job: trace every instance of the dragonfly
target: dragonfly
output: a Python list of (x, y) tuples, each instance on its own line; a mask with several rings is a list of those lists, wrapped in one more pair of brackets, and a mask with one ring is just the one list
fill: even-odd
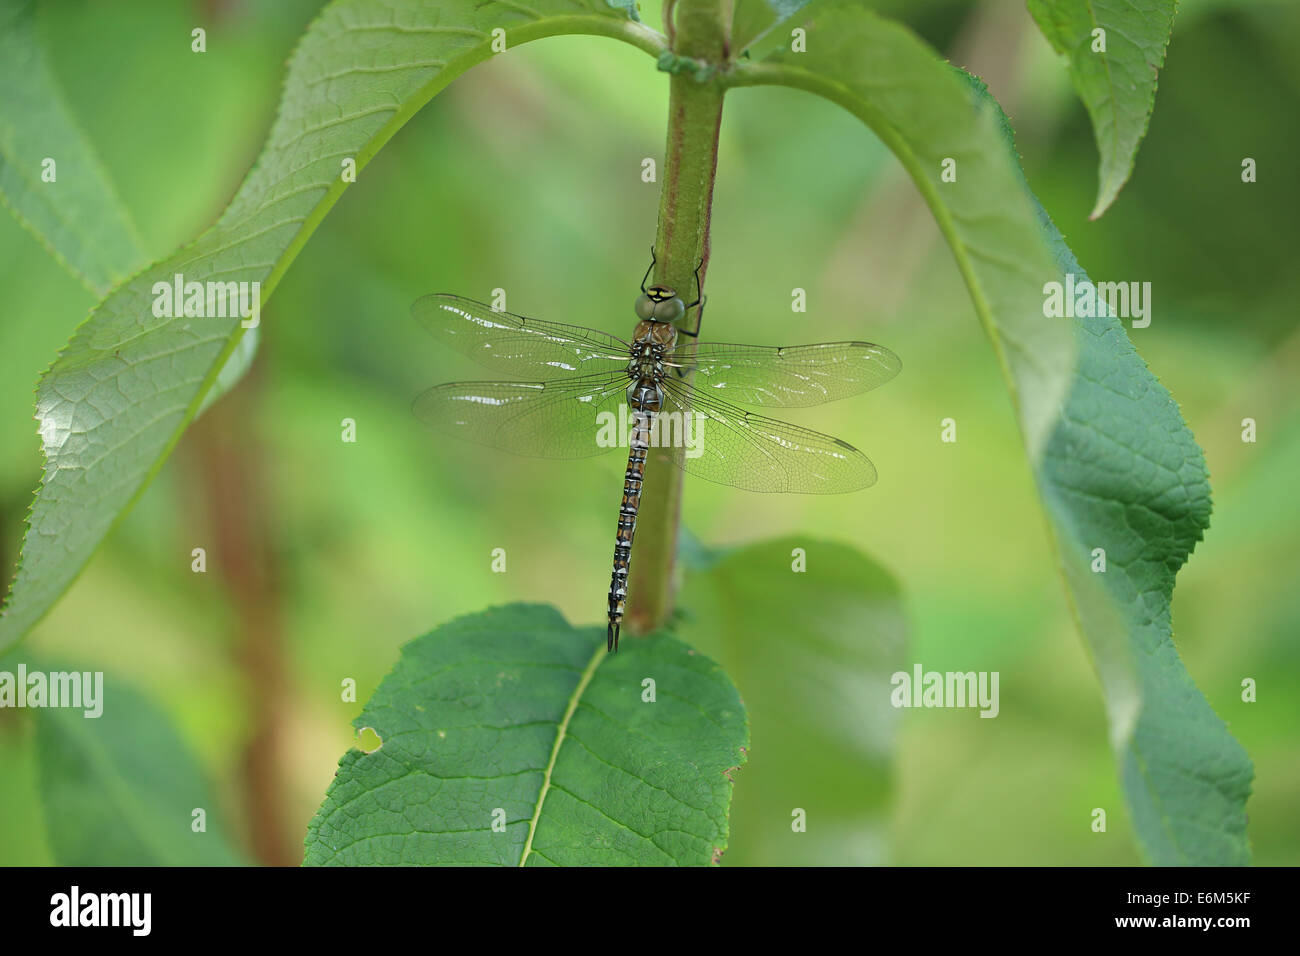
[[(626, 446), (627, 456), (607, 610), (607, 650), (616, 652), (626, 608), (628, 576), (649, 451), (653, 447), (689, 475), (752, 492), (845, 493), (868, 487), (878, 479), (873, 463), (859, 450), (841, 439), (736, 407), (787, 408), (811, 406), (860, 394), (888, 382), (902, 369), (899, 357), (883, 346), (855, 341), (781, 347), (698, 342), (703, 309), (696, 270), (697, 298), (689, 305), (670, 286), (646, 284), (655, 265), (653, 258), (633, 307), (638, 320), (628, 341), (592, 328), (547, 321), (497, 310), (485, 303), (450, 294), (425, 295), (412, 305), (412, 316), (439, 342), (514, 380), (446, 383), (425, 390), (412, 402), (414, 415), (433, 430), (527, 457), (581, 459)], [(694, 330), (677, 326), (691, 308), (698, 308)]]

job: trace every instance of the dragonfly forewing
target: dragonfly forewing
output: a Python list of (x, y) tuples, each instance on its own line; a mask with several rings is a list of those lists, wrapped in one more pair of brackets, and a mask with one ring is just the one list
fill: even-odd
[(412, 316), (436, 339), (489, 368), (507, 375), (541, 381), (546, 381), (627, 367), (630, 346), (616, 337), (593, 329), (536, 319), (494, 310), (486, 304), (454, 295), (436, 294), (420, 298), (412, 305)]
[(772, 347), (716, 343), (688, 344), (680, 346), (673, 359), (682, 369), (696, 374), (696, 386), (711, 393), (724, 392), (728, 400), (756, 407), (806, 407), (863, 393), (888, 382), (901, 371), (901, 361), (896, 354), (884, 347), (864, 342), (840, 342), (786, 347)]

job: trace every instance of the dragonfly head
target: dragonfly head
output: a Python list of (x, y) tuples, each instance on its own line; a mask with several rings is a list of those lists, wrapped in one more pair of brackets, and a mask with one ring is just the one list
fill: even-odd
[(637, 299), (635, 305), (635, 312), (641, 320), (664, 322), (673, 322), (679, 319), (685, 314), (686, 308), (682, 300), (673, 289), (662, 286), (652, 286), (644, 291)]

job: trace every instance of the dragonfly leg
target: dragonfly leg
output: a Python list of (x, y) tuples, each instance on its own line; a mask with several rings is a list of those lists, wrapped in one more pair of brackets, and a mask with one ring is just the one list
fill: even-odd
[(650, 248), (651, 256), (651, 262), (641, 282), (640, 286), (642, 293), (646, 293), (646, 282), (649, 278), (656, 262), (655, 251), (653, 244)]
[(699, 308), (696, 314), (696, 321), (694, 330), (679, 329), (678, 331), (682, 334), (692, 338), (697, 338), (702, 327), (702, 319), (703, 309), (707, 302), (707, 297), (704, 297), (695, 303)]
[[(704, 306), (707, 302), (707, 297), (703, 297), (696, 315), (696, 324), (694, 330), (679, 329), (679, 334), (689, 337), (693, 339), (697, 339), (702, 326), (702, 315)], [(674, 370), (678, 378), (684, 379), (690, 369), (679, 364)]]
[(695, 328), (691, 330), (679, 329), (682, 334), (692, 338), (698, 338), (702, 325), (703, 308), (708, 299), (702, 295), (700, 273), (704, 261), (702, 257), (697, 264), (695, 275), (697, 290), (697, 298), (685, 307), (687, 311), (697, 306), (699, 307), (696, 316)]
[(697, 298), (691, 303), (684, 308), (689, 309), (701, 304), (702, 300), (702, 289), (700, 277), (700, 273), (704, 261), (703, 257), (701, 257), (694, 272), (697, 288)]

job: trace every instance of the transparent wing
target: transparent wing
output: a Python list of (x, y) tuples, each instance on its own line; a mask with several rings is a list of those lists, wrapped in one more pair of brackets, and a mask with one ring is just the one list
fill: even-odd
[(659, 422), (659, 436), (667, 436), (670, 423), (678, 430), (671, 438), (661, 437), (658, 444), (671, 446), (675, 462), (688, 474), (749, 491), (808, 493), (844, 493), (874, 485), (878, 474), (866, 455), (837, 438), (730, 406), (673, 376), (664, 380), (664, 411), (677, 414), (680, 426), (671, 420)]
[(412, 306), (412, 316), (438, 340), (493, 370), (526, 378), (548, 381), (580, 372), (613, 371), (615, 367), (626, 368), (630, 355), (630, 346), (613, 336), (593, 329), (540, 320), (504, 312), (495, 312), (489, 305), (454, 295), (436, 294), (420, 298)]
[(787, 347), (773, 347), (711, 343), (682, 345), (673, 359), (696, 373), (696, 387), (709, 392), (725, 390), (727, 399), (747, 405), (773, 407), (803, 407), (844, 398), (876, 388), (893, 378), (901, 370), (901, 360), (891, 351), (881, 346), (863, 342), (840, 342)]
[(619, 445), (619, 435), (627, 432), (626, 389), (629, 380), (625, 372), (591, 375), (557, 382), (457, 382), (432, 387), (415, 398), (412, 409), (417, 418), (440, 432), (525, 456), (548, 458), (582, 458), (599, 454)]

